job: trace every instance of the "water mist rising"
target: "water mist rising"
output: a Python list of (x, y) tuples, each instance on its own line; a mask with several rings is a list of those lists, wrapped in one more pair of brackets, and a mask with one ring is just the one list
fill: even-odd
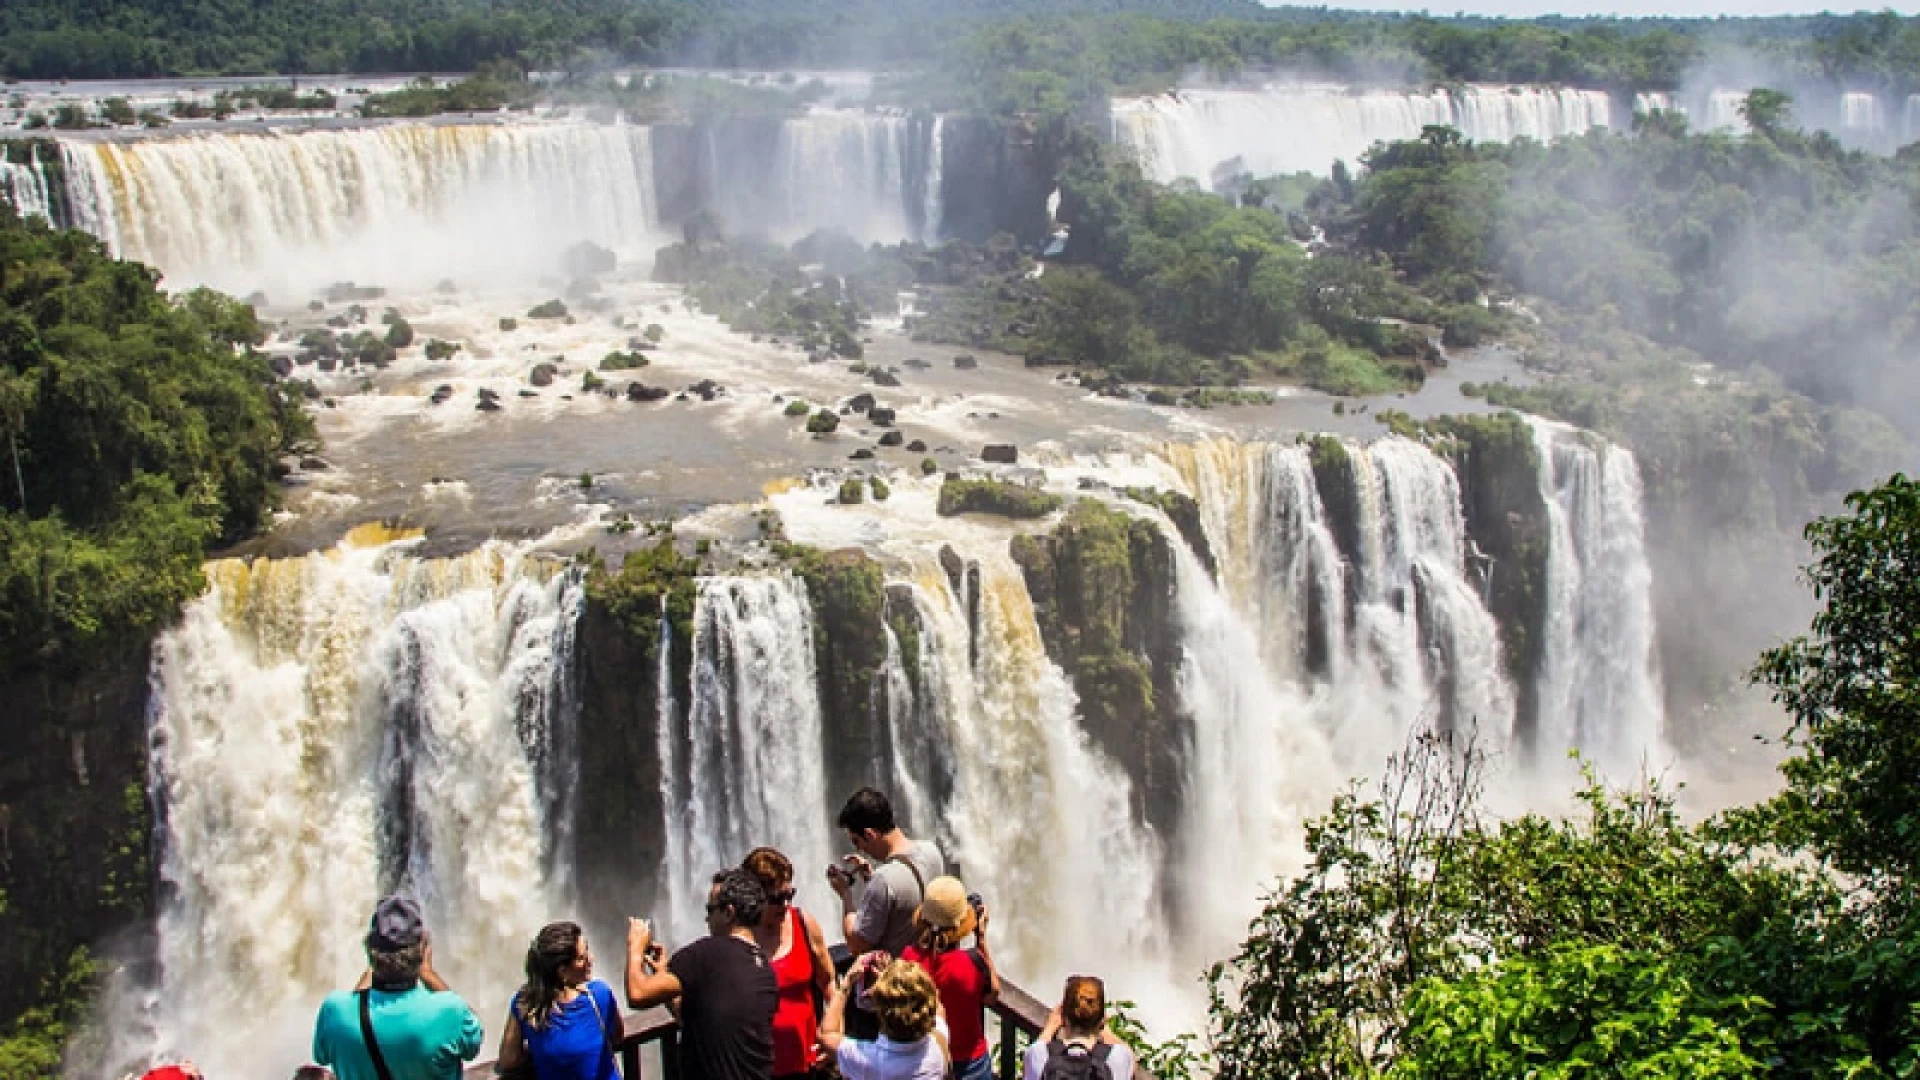
[(159, 931), (163, 984), (149, 1022), (157, 1050), (190, 1054), (212, 1075), (287, 1075), (303, 1058), (315, 1008), (326, 991), (349, 987), (364, 965), (361, 942), (371, 905), (382, 892), (400, 887), (419, 897), (437, 940), (436, 964), (481, 1007), (506, 999), (527, 935), (565, 904), (565, 882), (543, 870), (566, 826), (544, 816), (556, 793), (542, 791), (541, 776), (571, 772), (574, 752), (560, 655), (580, 602), (578, 584), (492, 544), (454, 560), (418, 560), (392, 546), (342, 549), (287, 561), (217, 562), (207, 568), (212, 588), (155, 646), (155, 794), (164, 811), (166, 891)]

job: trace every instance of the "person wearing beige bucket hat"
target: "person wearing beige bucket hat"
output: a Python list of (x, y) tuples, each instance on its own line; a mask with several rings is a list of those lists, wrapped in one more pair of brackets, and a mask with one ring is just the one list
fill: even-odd
[[(928, 882), (915, 917), (917, 940), (902, 953), (902, 959), (924, 968), (932, 978), (949, 1026), (952, 1075), (960, 1080), (991, 1080), (992, 1066), (985, 1034), (984, 1009), (999, 999), (1000, 981), (987, 944), (988, 914), (978, 895), (969, 895), (964, 884), (952, 876), (942, 876)], [(974, 937), (973, 948), (960, 947), (969, 935)]]

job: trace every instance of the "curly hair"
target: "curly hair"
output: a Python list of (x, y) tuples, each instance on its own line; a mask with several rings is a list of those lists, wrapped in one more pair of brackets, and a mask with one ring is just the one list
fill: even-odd
[(884, 1035), (898, 1042), (916, 1041), (933, 1030), (938, 1006), (937, 990), (931, 978), (923, 968), (912, 962), (895, 960), (881, 972), (868, 991)]
[(711, 881), (718, 889), (713, 902), (732, 911), (734, 925), (751, 927), (759, 923), (764, 909), (765, 893), (758, 879), (742, 869), (731, 869), (716, 873)]
[(1066, 982), (1061, 1007), (1063, 1021), (1073, 1030), (1079, 1032), (1097, 1031), (1104, 1023), (1106, 1003), (1102, 980), (1089, 976), (1072, 976)]

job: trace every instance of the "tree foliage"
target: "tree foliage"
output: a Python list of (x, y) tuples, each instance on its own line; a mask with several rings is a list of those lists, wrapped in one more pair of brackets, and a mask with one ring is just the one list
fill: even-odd
[(205, 290), (172, 299), (157, 289), (157, 276), (145, 266), (111, 259), (92, 237), (19, 220), (10, 209), (0, 208), (0, 423), (7, 481), (0, 489), (0, 667), (79, 664), (98, 653), (137, 644), (202, 588), (198, 566), (209, 543), (242, 537), (261, 525), (275, 495), (277, 455), (312, 433), (310, 422), (253, 348), (264, 336), (249, 307)]

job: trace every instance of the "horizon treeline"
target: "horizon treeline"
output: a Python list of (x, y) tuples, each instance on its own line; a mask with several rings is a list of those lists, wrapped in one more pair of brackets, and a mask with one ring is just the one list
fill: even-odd
[(466, 72), (503, 59), (529, 70), (588, 70), (618, 63), (772, 69), (854, 67), (935, 72), (947, 84), (988, 84), (1008, 71), (1035, 73), (1079, 101), (1115, 90), (1152, 90), (1197, 72), (1225, 78), (1250, 69), (1283, 68), (1331, 77), (1398, 82), (1511, 81), (1615, 89), (1672, 89), (1703, 63), (1730, 58), (1778, 78), (1893, 93), (1920, 91), (1920, 21), (1889, 12), (1753, 19), (1541, 19), (1521, 21), (1261, 6), (1251, 0), (803, 0), (791, 4), (764, 0), (259, 0), (88, 0), (15, 0), (0, 7), (0, 75), (10, 79), (138, 78), (172, 76)]

